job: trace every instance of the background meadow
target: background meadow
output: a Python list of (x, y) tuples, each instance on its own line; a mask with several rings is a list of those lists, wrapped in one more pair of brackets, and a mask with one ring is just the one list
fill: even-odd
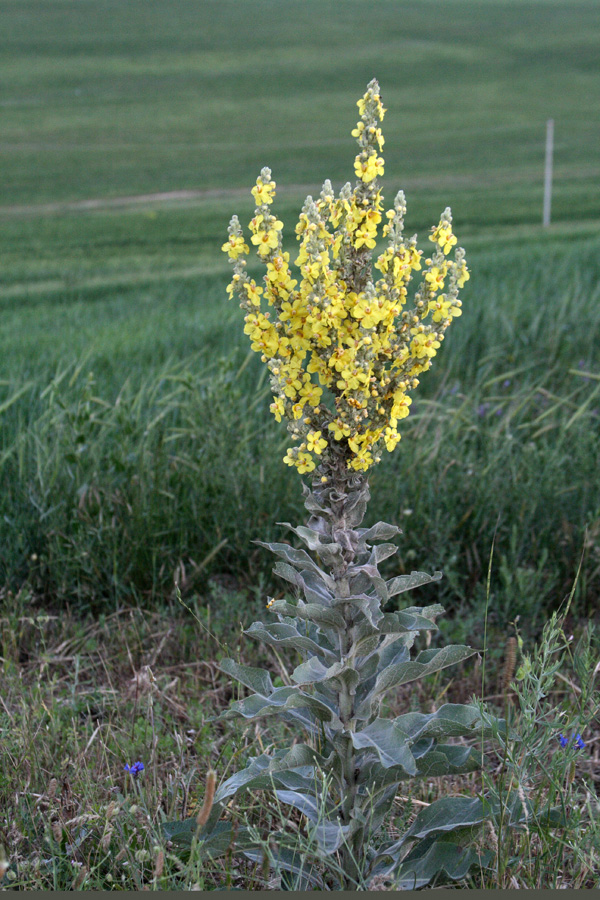
[[(151, 761), (144, 799), (154, 824), (198, 794), (205, 768), (195, 760), (243, 754), (246, 739), (232, 729), (217, 739), (204, 720), (230, 696), (213, 661), (238, 645), (248, 663), (266, 651), (239, 640), (239, 626), (260, 614), (267, 594), (284, 590), (272, 577), (270, 556), (251, 542), (282, 537), (276, 522), (303, 520), (299, 477), (280, 461), (289, 441), (268, 412), (270, 398), (262, 365), (245, 343), (241, 311), (226, 299), (228, 266), (220, 248), (233, 212), (245, 223), (253, 212), (250, 188), (262, 166), (269, 165), (278, 184), (276, 207), (293, 253), (293, 228), (303, 199), (330, 177), (336, 190), (353, 177), (355, 105), (372, 76), (379, 79), (386, 108), (383, 189), (389, 205), (400, 186), (408, 197), (407, 228), (426, 249), (428, 231), (448, 204), (471, 270), (462, 312), (417, 393), (399, 448), (372, 472), (369, 521), (388, 520), (404, 528), (388, 574), (442, 568), (445, 579), (418, 599), (439, 599), (448, 610), (441, 637), (482, 647), (487, 606), (487, 660), (494, 680), (514, 621), (530, 645), (576, 582), (567, 627), (578, 636), (587, 620), (598, 621), (600, 580), (600, 80), (597, 61), (600, 9), (594, 0), (439, 0), (358, 2), (244, 0), (1, 0), (0, 161), (0, 738), (0, 798), (0, 840), (12, 854), (15, 885), (57, 889), (77, 878), (70, 855), (88, 871), (84, 885), (108, 889), (107, 874), (122, 886), (182, 886), (175, 863), (160, 876), (131, 852), (127, 870), (113, 866), (110, 839), (100, 862), (96, 825), (75, 854), (73, 818), (103, 815), (133, 756)], [(541, 228), (546, 119), (555, 120), (552, 226)], [(448, 696), (481, 692), (481, 672), (464, 670)], [(138, 849), (153, 855), (157, 833), (141, 829)], [(174, 583), (205, 629), (177, 602)], [(113, 829), (123, 843), (135, 822)], [(149, 665), (156, 681), (139, 681)], [(27, 770), (10, 764), (28, 758)]]

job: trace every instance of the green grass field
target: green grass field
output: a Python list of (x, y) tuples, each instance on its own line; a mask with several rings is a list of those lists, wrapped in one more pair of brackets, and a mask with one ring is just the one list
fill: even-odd
[[(84, 888), (190, 887), (200, 877), (170, 860), (159, 877), (153, 856), (162, 816), (174, 818), (199, 793), (207, 758), (223, 767), (252, 740), (237, 732), (214, 739), (203, 694), (220, 710), (231, 692), (213, 663), (226, 644), (253, 666), (262, 652), (239, 639), (239, 624), (259, 615), (268, 592), (281, 592), (268, 553), (251, 542), (283, 537), (277, 522), (304, 519), (299, 477), (280, 461), (289, 442), (270, 414), (265, 372), (242, 334), (242, 312), (225, 298), (229, 269), (220, 248), (233, 212), (245, 224), (252, 213), (251, 187), (262, 166), (270, 166), (279, 186), (276, 204), (290, 250), (300, 204), (329, 177), (336, 190), (353, 177), (355, 105), (372, 76), (379, 79), (386, 108), (383, 189), (390, 206), (399, 187), (408, 195), (407, 232), (419, 232), (421, 246), (447, 204), (473, 274), (463, 293), (464, 307), (416, 396), (399, 448), (372, 472), (370, 519), (397, 522), (404, 530), (390, 573), (444, 569), (444, 581), (420, 592), (419, 601), (440, 600), (449, 610), (439, 638), (483, 647), (487, 604), (488, 679), (500, 679), (505, 640), (515, 619), (530, 645), (578, 578), (566, 627), (577, 634), (600, 609), (600, 77), (600, 7), (596, 0), (377, 0), (255, 0), (0, 0), (0, 118), (0, 701), (0, 774), (28, 761), (16, 782), (0, 775), (0, 841), (11, 853), (13, 884), (24, 889), (67, 889), (78, 882), (69, 854), (85, 817), (104, 816), (75, 855), (87, 870)], [(564, 837), (570, 860), (560, 869), (555, 845), (538, 848), (542, 869), (519, 868), (519, 887), (599, 886), (592, 871)], [(122, 780), (123, 761), (149, 758), (152, 780), (137, 797), (153, 824), (140, 824)], [(552, 226), (541, 228), (546, 119), (556, 122)], [(460, 703), (481, 687), (480, 671), (471, 669), (451, 685), (448, 696)], [(548, 697), (574, 716), (582, 697), (558, 682)], [(265, 886), (261, 873), (227, 871), (227, 884)], [(174, 579), (194, 613), (220, 640), (212, 640), (175, 601)], [(155, 687), (130, 685), (149, 664), (159, 677)], [(107, 810), (116, 788), (126, 793), (112, 828)], [(584, 780), (572, 806), (588, 822)], [(437, 703), (442, 687), (432, 681), (418, 700)], [(211, 868), (202, 884), (212, 890), (223, 873)], [(516, 886), (497, 872), (484, 886)], [(113, 859), (129, 840), (125, 868)], [(431, 785), (416, 801), (431, 802)]]

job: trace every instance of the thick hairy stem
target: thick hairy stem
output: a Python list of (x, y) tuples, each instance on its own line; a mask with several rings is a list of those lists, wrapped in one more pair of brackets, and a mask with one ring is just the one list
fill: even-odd
[[(318, 477), (313, 486), (313, 496), (325, 514), (318, 516), (313, 516), (308, 524), (342, 547), (340, 562), (332, 570), (335, 586), (335, 599), (342, 600), (351, 593), (348, 571), (355, 561), (359, 538), (357, 529), (364, 515), (369, 494), (365, 474), (348, 471), (344, 457), (340, 456), (336, 463), (318, 470)], [(356, 752), (352, 742), (351, 733), (355, 726), (354, 692), (346, 682), (339, 687), (338, 700), (340, 716), (346, 732), (340, 736), (343, 790), (341, 816), (342, 824), (357, 827), (356, 814), (359, 810), (356, 777)], [(341, 852), (343, 869), (348, 879), (346, 887), (354, 887), (360, 880), (360, 851), (361, 835), (358, 828)], [(353, 603), (338, 605), (346, 624), (339, 634), (339, 656), (341, 661), (351, 656), (353, 647), (352, 629)]]

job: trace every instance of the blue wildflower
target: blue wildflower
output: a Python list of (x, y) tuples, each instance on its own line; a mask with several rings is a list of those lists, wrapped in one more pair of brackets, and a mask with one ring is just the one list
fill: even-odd
[(561, 733), (559, 736), (559, 740), (562, 748), (566, 748), (571, 740), (579, 749), (583, 749), (585, 747), (585, 743), (582, 739), (579, 733), (575, 735), (575, 733), (572, 734), (570, 739), (566, 737)]
[(124, 767), (125, 772), (130, 774), (135, 777), (141, 772), (145, 769), (144, 762), (138, 761), (131, 765), (126, 764)]

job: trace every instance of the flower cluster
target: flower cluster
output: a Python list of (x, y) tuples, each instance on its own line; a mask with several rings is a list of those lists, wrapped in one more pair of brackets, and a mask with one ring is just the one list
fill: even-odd
[(138, 777), (136, 776), (145, 769), (144, 762), (138, 761), (131, 765), (127, 764), (124, 767), (124, 771), (130, 774), (134, 777)]
[[(237, 215), (231, 219), (225, 250), (235, 270), (227, 293), (236, 294), (245, 313), (245, 333), (270, 370), (274, 400), (270, 408), (278, 422), (285, 418), (295, 443), (283, 460), (303, 474), (315, 470), (317, 463), (342, 458), (349, 470), (364, 471), (381, 459), (381, 446), (392, 452), (400, 439), (397, 423), (408, 415), (412, 392), (419, 383), (419, 376), (428, 369), (453, 318), (462, 314), (458, 291), (469, 277), (463, 249), (457, 248), (452, 259), (448, 256), (456, 244), (450, 210), (446, 209), (429, 237), (434, 246), (431, 257), (424, 260), (415, 236), (406, 240), (403, 230), (406, 207), (403, 191), (397, 194), (393, 208), (384, 214), (378, 177), (384, 173), (384, 159), (379, 155), (385, 141), (379, 125), (385, 115), (378, 84), (373, 80), (358, 105), (361, 118), (353, 132), (360, 150), (355, 160), (356, 185), (345, 184), (337, 198), (327, 180), (317, 201), (308, 196), (295, 231), (300, 244), (295, 264), (298, 268), (297, 278), (292, 277), (289, 253), (282, 248), (282, 223), (271, 212), (276, 185), (268, 168), (264, 168), (252, 191), (257, 207), (250, 223), (251, 241), (267, 270), (261, 286), (246, 273), (246, 257), (249, 252)], [(375, 281), (371, 259), (382, 221), (382, 233), (388, 244), (374, 262), (380, 276)], [(420, 271), (423, 276), (414, 296), (414, 307), (407, 310), (408, 286), (413, 274)]]

